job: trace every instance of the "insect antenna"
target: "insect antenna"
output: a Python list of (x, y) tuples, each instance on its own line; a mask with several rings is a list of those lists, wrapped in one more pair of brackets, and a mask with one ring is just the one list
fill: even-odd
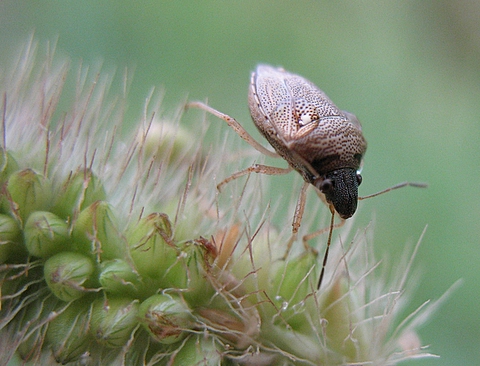
[(414, 187), (420, 188), (424, 188), (428, 187), (428, 183), (414, 182), (403, 182), (393, 186), (380, 191), (366, 196), (360, 197), (358, 197), (358, 200), (362, 200), (375, 197), (382, 194), (389, 192), (393, 190), (409, 186)]

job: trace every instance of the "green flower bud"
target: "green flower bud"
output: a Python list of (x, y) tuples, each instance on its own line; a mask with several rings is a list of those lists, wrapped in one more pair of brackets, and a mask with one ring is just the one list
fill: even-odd
[(370, 348), (371, 340), (367, 340), (364, 326), (358, 317), (361, 313), (356, 313), (360, 307), (355, 298), (355, 289), (349, 288), (348, 279), (343, 276), (338, 276), (335, 282), (323, 292), (321, 296), (323, 300), (321, 308), (326, 309), (321, 315), (326, 321), (325, 333), (327, 341), (327, 347), (339, 353), (343, 359), (352, 362), (368, 358), (367, 352)]
[(163, 344), (171, 344), (180, 341), (187, 335), (189, 330), (193, 328), (195, 324), (190, 310), (178, 295), (170, 294), (158, 294), (150, 297), (141, 303), (138, 314), (141, 324), (155, 340)]
[[(218, 257), (222, 260), (218, 261), (220, 267), (224, 267), (226, 262), (230, 271), (234, 274), (237, 279), (241, 279), (242, 283), (246, 291), (255, 292), (260, 288), (268, 290), (272, 287), (272, 280), (277, 266), (282, 266), (284, 263), (283, 257), (285, 253), (285, 242), (279, 238), (278, 233), (272, 228), (268, 228), (268, 231), (260, 231), (248, 248), (238, 248), (240, 242), (241, 226), (237, 224), (228, 227), (224, 232), (219, 232), (215, 237), (215, 242), (220, 252)], [(257, 274), (252, 277), (251, 273), (258, 270)]]
[(95, 300), (92, 307), (91, 332), (97, 341), (101, 344), (108, 347), (122, 347), (128, 342), (134, 329), (138, 325), (137, 314), (139, 306), (139, 301), (126, 298), (112, 298), (108, 299), (99, 299)]
[(203, 336), (191, 336), (182, 344), (180, 349), (170, 359), (168, 364), (172, 366), (196, 365), (211, 366), (215, 366), (223, 364), (222, 361), (221, 350), (217, 342), (216, 343), (214, 338), (207, 338)]
[(3, 185), (10, 175), (11, 174), (19, 169), (18, 163), (16, 161), (11, 155), (8, 151), (7, 153), (3, 148), (0, 148), (0, 186)]
[(143, 276), (151, 277), (159, 281), (164, 287), (186, 287), (186, 273), (184, 265), (178, 259), (180, 252), (173, 241), (172, 234), (172, 227), (167, 215), (158, 213), (153, 213), (137, 222), (128, 229), (126, 234), (131, 256), (139, 273)]
[(182, 250), (182, 261), (184, 262), (183, 271), (187, 274), (188, 282), (188, 288), (182, 295), (188, 303), (195, 307), (203, 305), (210, 300), (216, 291), (209, 280), (209, 277), (212, 276), (211, 267), (216, 255), (216, 250), (210, 242), (203, 238), (201, 238), (192, 242), (187, 242)]
[(294, 329), (299, 330), (303, 327), (310, 329), (310, 325), (307, 318), (305, 302), (309, 294), (315, 291), (317, 285), (318, 277), (316, 269), (317, 265), (317, 255), (311, 251), (307, 251), (294, 258), (289, 258), (284, 261), (278, 262), (272, 268), (271, 275), (272, 281), (270, 297), (281, 311), (281, 321), (287, 321), (290, 326)]
[(101, 269), (99, 277), (99, 281), (102, 288), (105, 292), (113, 294), (128, 294), (134, 296), (143, 293), (144, 285), (138, 273), (136, 273), (128, 263), (120, 259), (116, 259), (101, 263)]
[(22, 241), (22, 234), (17, 222), (11, 217), (6, 215), (0, 214), (0, 264), (4, 263), (11, 258), (15, 262), (19, 260), (22, 260), (26, 251)]
[(51, 212), (41, 211), (36, 211), (29, 216), (25, 225), (24, 230), (25, 244), (30, 254), (37, 257), (46, 258), (56, 253), (71, 249), (71, 241), (69, 235), (67, 222)]
[(45, 297), (39, 298), (32, 302), (19, 314), (20, 326), (21, 332), (26, 335), (22, 340), (17, 350), (21, 358), (25, 361), (30, 361), (34, 364), (38, 364), (44, 342), (45, 332), (48, 326), (48, 319), (52, 312), (62, 306), (57, 298), (51, 294), (49, 294)]
[(275, 296), (283, 301), (287, 301), (292, 303), (296, 303), (304, 299), (306, 295), (316, 288), (316, 282), (317, 278), (315, 269), (317, 265), (317, 255), (311, 251), (306, 251), (294, 258), (289, 258), (284, 261), (276, 268), (272, 272), (273, 281), (272, 286), (275, 292)]
[(172, 232), (176, 242), (179, 243), (188, 241), (205, 233), (205, 225), (206, 221), (210, 222), (209, 219), (217, 213), (207, 212), (199, 208), (197, 199), (191, 200), (187, 200), (184, 204), (183, 208), (179, 211), (179, 206), (178, 197), (174, 197), (174, 198), (160, 202), (157, 209), (170, 218), (175, 218), (175, 225), (172, 224)]
[(161, 121), (154, 121), (149, 127), (148, 133), (146, 135), (141, 130), (137, 137), (137, 141), (143, 145), (145, 157), (149, 158), (153, 156), (155, 157), (155, 161), (164, 163), (166, 162), (171, 163), (180, 161), (183, 158), (188, 157), (189, 161), (191, 160), (191, 156), (187, 155), (192, 146), (191, 142), (193, 137), (187, 130), (166, 120)]
[(23, 222), (27, 219), (31, 212), (48, 209), (50, 205), (51, 194), (50, 185), (46, 178), (30, 169), (25, 169), (11, 174), (6, 184), (6, 193), (2, 201), (2, 206), (15, 217), (19, 219)]
[(0, 273), (0, 292), (1, 306), (0, 310), (10, 305), (8, 303), (15, 301), (15, 297), (20, 293), (22, 288), (25, 284), (26, 280), (22, 273), (19, 274), (19, 271), (14, 268), (6, 269), (8, 263), (3, 269), (5, 270)]
[(73, 224), (72, 237), (74, 243), (79, 251), (85, 254), (92, 255), (98, 259), (105, 260), (124, 257), (126, 247), (124, 239), (119, 231), (117, 222), (111, 206), (106, 201), (97, 201), (83, 210)]
[(195, 313), (202, 324), (206, 324), (211, 333), (218, 332), (229, 344), (238, 349), (245, 349), (259, 338), (262, 321), (257, 307), (247, 300), (243, 293), (237, 289), (228, 291), (228, 301), (221, 296), (217, 296), (205, 307), (195, 308)]
[(93, 283), (93, 275), (95, 271), (95, 267), (93, 261), (88, 257), (80, 253), (68, 252), (61, 252), (49, 258), (44, 265), (44, 275), (47, 285), (55, 296), (64, 301), (72, 301), (85, 295), (90, 290), (85, 287)]
[(90, 327), (91, 307), (86, 304), (82, 301), (76, 301), (72, 303), (49, 323), (46, 334), (46, 339), (52, 348), (53, 354), (57, 362), (64, 364), (79, 360), (82, 355), (89, 351), (93, 339), (89, 331)]
[(88, 169), (82, 169), (70, 175), (63, 184), (56, 195), (54, 205), (51, 210), (52, 212), (65, 219), (72, 216), (75, 211), (81, 211), (90, 205), (97, 201), (101, 201), (106, 200), (106, 193), (101, 180)]

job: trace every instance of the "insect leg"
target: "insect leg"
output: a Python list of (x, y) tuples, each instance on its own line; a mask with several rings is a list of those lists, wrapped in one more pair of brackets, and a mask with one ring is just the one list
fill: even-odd
[(282, 168), (262, 165), (258, 164), (253, 164), (253, 165), (243, 170), (239, 171), (228, 177), (221, 182), (217, 185), (217, 189), (220, 191), (223, 186), (231, 181), (248, 174), (252, 173), (256, 173), (270, 175), (281, 175), (289, 173), (293, 169), (290, 167), (286, 168)]
[(280, 156), (278, 154), (269, 150), (264, 147), (253, 138), (235, 119), (229, 116), (214, 109), (206, 104), (201, 102), (196, 101), (194, 102), (190, 102), (186, 104), (186, 108), (196, 108), (201, 109), (223, 120), (243, 139), (250, 145), (258, 151), (263, 154), (272, 157), (278, 158)]
[[(317, 237), (330, 230), (330, 226), (327, 227), (306, 235), (304, 237), (303, 235), (303, 240), (305, 246), (309, 245), (305, 243), (309, 242), (308, 241)], [(333, 225), (333, 229), (337, 229), (341, 227), (345, 224), (346, 220), (342, 218), (339, 219), (342, 220), (338, 223)]]
[(301, 225), (302, 220), (305, 207), (306, 197), (306, 191), (310, 183), (304, 182), (302, 186), (295, 210), (295, 212), (292, 224), (292, 234), (295, 238), (296, 240), (296, 236)]
[[(299, 228), (300, 228), (303, 215), (305, 209), (306, 195), (306, 191), (310, 183), (304, 182), (300, 191), (300, 194), (297, 202), (293, 219), (292, 224), (292, 234), (290, 239), (287, 244), (287, 248), (284, 256), (284, 260), (286, 258), (294, 242), (296, 241)], [(304, 242), (305, 250), (314, 250), (307, 244), (309, 243)]]

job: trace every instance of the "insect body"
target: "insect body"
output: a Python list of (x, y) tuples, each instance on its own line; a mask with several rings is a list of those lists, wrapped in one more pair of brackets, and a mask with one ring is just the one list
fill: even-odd
[[(259, 65), (252, 75), (248, 97), (251, 116), (260, 133), (267, 139), (276, 152), (272, 152), (261, 145), (234, 119), (200, 102), (191, 102), (186, 106), (202, 109), (226, 121), (246, 142), (265, 155), (277, 157), (281, 157), (288, 162), (290, 168), (285, 169), (255, 164), (227, 178), (219, 184), (218, 188), (232, 180), (252, 172), (272, 175), (285, 174), (294, 169), (302, 176), (305, 182), (301, 191), (292, 225), (292, 238), (288, 244), (287, 253), (295, 240), (305, 208), (306, 188), (310, 184), (323, 194), (332, 214), (324, 259), (318, 283), (319, 289), (324, 275), (334, 224), (334, 213), (337, 212), (343, 220), (350, 218), (356, 211), (358, 200), (376, 196), (389, 191), (406, 186), (426, 187), (426, 184), (404, 182), (371, 195), (358, 198), (358, 188), (362, 180), (359, 170), (367, 147), (359, 121), (353, 114), (338, 109), (325, 93), (308, 80), (279, 68), (275, 68), (267, 65)], [(304, 236), (304, 245), (308, 247), (307, 240), (316, 236), (324, 230)]]
[(339, 110), (323, 92), (308, 80), (280, 69), (260, 64), (252, 75), (249, 91), (249, 105), (252, 118), (256, 126), (280, 156), (286, 160), (291, 167), (301, 174), (304, 180), (319, 189), (325, 197), (343, 219), (351, 217), (356, 211), (358, 195), (358, 187), (361, 182), (361, 176), (358, 172), (367, 144), (362, 134), (361, 125), (353, 114)]

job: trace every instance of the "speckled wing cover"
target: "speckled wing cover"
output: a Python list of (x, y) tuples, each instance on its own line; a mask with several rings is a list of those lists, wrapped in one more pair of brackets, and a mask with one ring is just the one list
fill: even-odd
[(252, 75), (249, 91), (249, 104), (252, 118), (257, 127), (279, 154), (311, 184), (315, 177), (336, 169), (345, 168), (359, 169), (367, 144), (362, 134), (361, 125), (353, 114), (339, 110), (326, 94), (309, 81), (297, 75), (287, 72), (282, 69), (260, 64)]

